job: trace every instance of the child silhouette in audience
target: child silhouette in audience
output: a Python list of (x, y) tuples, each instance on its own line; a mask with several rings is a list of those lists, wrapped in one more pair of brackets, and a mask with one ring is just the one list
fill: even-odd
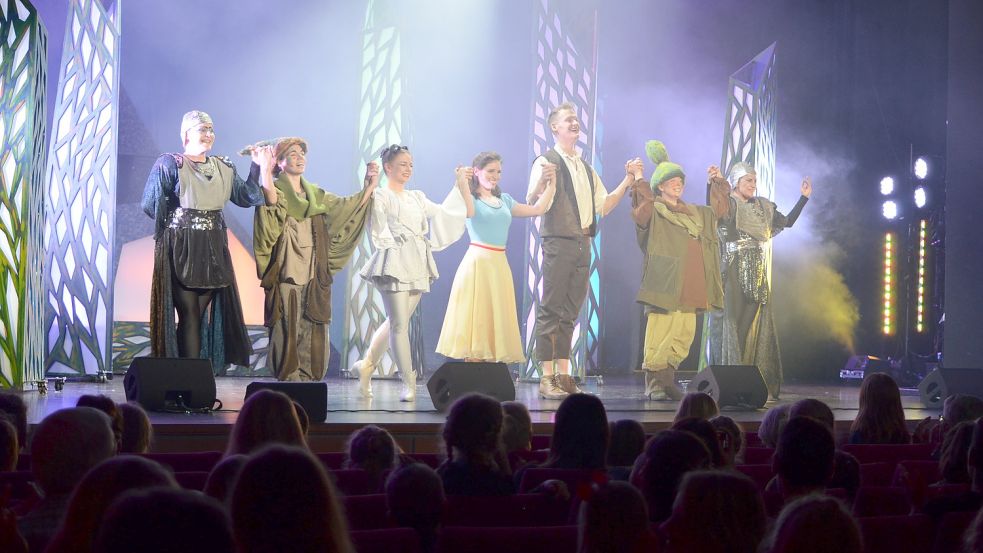
[(897, 384), (892, 377), (884, 373), (871, 373), (864, 378), (859, 394), (859, 408), (857, 416), (852, 425), (849, 443), (854, 444), (910, 444), (911, 438), (906, 426), (904, 413)]
[(276, 443), (307, 448), (306, 440), (294, 407), (294, 402), (286, 395), (280, 392), (263, 389), (254, 393), (245, 401), (232, 429), (226, 454), (249, 454), (267, 445)]
[(400, 526), (413, 528), (420, 537), (421, 547), (424, 553), (433, 553), (436, 544), (437, 534), (446, 500), (441, 479), (433, 469), (423, 463), (411, 463), (397, 469), (389, 476), (385, 486), (386, 503), (388, 514), (391, 520)]
[(783, 508), (762, 548), (766, 553), (862, 553), (864, 549), (860, 530), (856, 520), (839, 500), (825, 495), (813, 494), (794, 500)]
[(749, 478), (735, 471), (691, 471), (684, 476), (670, 516), (661, 528), (666, 540), (665, 552), (686, 553), (696, 551), (703, 553), (755, 553), (765, 533), (767, 520), (761, 495), (756, 486)]
[(375, 425), (367, 425), (352, 434), (348, 442), (347, 455), (343, 467), (347, 469), (361, 469), (368, 473), (372, 490), (382, 491), (386, 472), (397, 466), (399, 461), (397, 445), (389, 432)]
[(687, 418), (694, 417), (707, 420), (716, 416), (719, 414), (719, 408), (711, 396), (703, 392), (690, 392), (685, 395), (680, 402), (675, 416), (674, 421), (678, 421)]
[(501, 442), (503, 415), (502, 407), (495, 399), (481, 394), (468, 394), (455, 401), (449, 410), (442, 434), (447, 453), (447, 460), (436, 470), (442, 480), (444, 491), (450, 495), (493, 496), (514, 494), (516, 490), (512, 478), (511, 470)]
[(652, 551), (652, 543), (654, 539), (649, 529), (648, 514), (644, 498), (638, 490), (626, 482), (612, 481), (604, 485), (595, 485), (589, 496), (580, 504), (578, 520), (578, 553), (632, 553), (638, 551)]
[(147, 414), (138, 404), (128, 402), (116, 404), (122, 419), (122, 432), (119, 453), (134, 453), (141, 454), (149, 452), (153, 436), (151, 423)]
[(638, 459), (632, 472), (630, 480), (642, 493), (647, 502), (650, 522), (662, 522), (668, 518), (671, 513), (677, 490), (684, 475), (690, 471), (708, 468), (710, 464), (710, 454), (703, 442), (692, 433), (676, 430), (666, 430), (657, 434), (649, 441), (643, 454)]
[(642, 426), (637, 420), (624, 419), (610, 423), (609, 427), (610, 439), (607, 455), (608, 474), (615, 480), (628, 481), (632, 467), (639, 456), (644, 451), (646, 435)]

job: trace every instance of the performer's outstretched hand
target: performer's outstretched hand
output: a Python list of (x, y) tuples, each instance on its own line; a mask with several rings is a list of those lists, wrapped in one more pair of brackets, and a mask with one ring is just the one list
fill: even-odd
[(373, 189), (378, 185), (380, 172), (378, 163), (375, 161), (371, 161), (366, 164), (366, 171), (363, 184), (363, 188), (369, 189)]
[(809, 198), (811, 194), (812, 190), (811, 178), (807, 175), (802, 182), (800, 189), (801, 191), (801, 195), (807, 198)]
[(711, 180), (715, 178), (719, 178), (723, 179), (724, 178), (719, 168), (714, 165), (710, 165), (707, 171), (708, 175), (708, 180)]
[(271, 144), (265, 146), (255, 147), (250, 150), (250, 156), (252, 161), (258, 165), (265, 171), (267, 170), (271, 170), (274, 163), (274, 148)]
[(474, 167), (457, 166), (455, 169), (456, 181), (456, 185), (461, 188), (465, 192), (469, 192), (469, 187), (474, 175)]
[(644, 178), (644, 164), (640, 158), (637, 157), (627, 161), (625, 165), (626, 173), (631, 176), (636, 180)]

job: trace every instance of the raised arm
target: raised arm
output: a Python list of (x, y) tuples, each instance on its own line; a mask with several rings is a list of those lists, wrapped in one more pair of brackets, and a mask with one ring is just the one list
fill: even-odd
[(275, 164), (274, 146), (270, 145), (255, 147), (250, 151), (252, 162), (259, 167), (259, 181), (267, 207), (277, 204), (278, 199), (278, 194), (274, 185), (273, 168)]
[(380, 172), (378, 163), (374, 161), (371, 161), (366, 164), (366, 173), (363, 182), (363, 190), (362, 199), (360, 205), (364, 205), (368, 202), (378, 185)]
[[(643, 164), (640, 158), (635, 158), (626, 162), (625, 167), (626, 173), (624, 178), (612, 192), (607, 193), (600, 210), (601, 216), (606, 215), (612, 211), (619, 203), (629, 187), (635, 182), (637, 175), (641, 174), (643, 168)], [(603, 187), (598, 186), (598, 193)]]
[[(811, 178), (806, 176), (800, 186), (801, 195), (797, 202), (790, 212), (784, 217), (784, 221), (779, 221), (784, 228), (790, 228), (794, 224), (811, 195), (812, 189)], [(779, 215), (776, 210), (776, 216)]]
[(514, 204), (511, 210), (512, 217), (531, 217), (541, 215), (546, 212), (554, 197), (556, 190), (555, 182), (552, 178), (547, 184), (544, 190), (533, 205), (518, 203)]
[(455, 168), (455, 184), (459, 191), (466, 207), (466, 217), (471, 218), (475, 215), (474, 202), (474, 198), (470, 188), (470, 184), (474, 176), (474, 167), (469, 167), (459, 166)]

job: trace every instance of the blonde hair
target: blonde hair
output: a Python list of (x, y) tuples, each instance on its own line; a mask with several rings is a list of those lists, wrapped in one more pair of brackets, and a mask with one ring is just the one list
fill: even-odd
[(559, 115), (560, 111), (569, 111), (577, 115), (577, 108), (573, 103), (569, 102), (563, 102), (555, 107), (549, 114), (547, 119), (547, 123), (550, 127), (555, 122)]

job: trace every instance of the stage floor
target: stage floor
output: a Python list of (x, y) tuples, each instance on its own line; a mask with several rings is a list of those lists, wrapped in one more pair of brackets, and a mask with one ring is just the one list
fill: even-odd
[[(312, 425), (309, 435), (313, 449), (320, 451), (341, 450), (350, 432), (366, 424), (377, 424), (391, 431), (406, 451), (438, 451), (440, 428), (445, 416), (435, 409), (423, 384), (419, 385), (416, 403), (399, 402), (400, 383), (396, 380), (382, 379), (373, 381), (374, 398), (366, 400), (359, 397), (357, 379), (328, 378), (328, 421)], [(224, 450), (224, 443), (242, 405), (246, 385), (258, 379), (235, 377), (216, 378), (217, 396), (223, 404), (222, 410), (206, 414), (149, 413), (155, 432), (155, 451)], [(584, 391), (596, 395), (605, 403), (609, 420), (632, 419), (640, 421), (649, 433), (670, 426), (678, 404), (671, 401), (649, 401), (642, 398), (641, 377), (604, 377), (604, 384), (588, 378)], [(858, 409), (858, 386), (786, 385), (780, 400), (769, 402), (763, 410), (724, 409), (723, 413), (733, 418), (750, 431), (755, 430), (767, 408), (782, 403), (790, 403), (803, 398), (819, 398), (831, 407), (837, 422), (837, 434), (845, 434)], [(104, 394), (118, 402), (125, 401), (122, 376), (104, 383), (67, 382), (62, 391), (50, 390), (45, 396), (35, 391), (24, 392), (30, 424), (35, 424), (51, 412), (74, 405), (82, 394)], [(529, 406), (536, 434), (550, 434), (554, 414), (561, 401), (539, 399), (537, 383), (519, 382), (516, 387), (516, 399)], [(902, 401), (907, 419), (912, 423), (927, 416), (936, 416), (939, 411), (924, 408), (915, 390), (902, 390)]]

